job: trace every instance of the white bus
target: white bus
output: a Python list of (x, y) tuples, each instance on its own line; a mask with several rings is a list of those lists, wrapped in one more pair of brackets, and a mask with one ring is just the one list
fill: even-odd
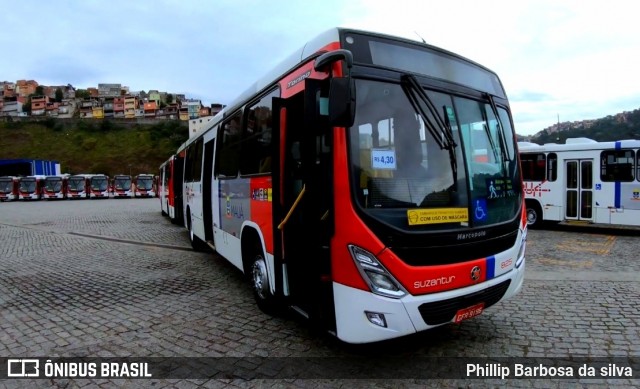
[(13, 201), (19, 199), (19, 191), (20, 181), (19, 177), (13, 176), (2, 176), (0, 179), (0, 201)]
[(108, 176), (103, 174), (93, 174), (90, 179), (90, 199), (109, 199), (109, 183), (110, 181)]
[(135, 198), (140, 197), (155, 197), (156, 195), (155, 179), (153, 174), (139, 174), (133, 178), (133, 184), (132, 182), (133, 189), (133, 193)]
[(266, 311), (283, 304), (325, 327), (346, 343), (364, 343), (384, 340), (475, 317), (494, 304), (517, 294), (524, 280), (526, 223), (517, 148), (508, 99), (496, 73), (450, 52), (415, 41), (350, 29), (332, 29), (312, 40), (242, 94), (178, 149), (176, 155), (184, 158), (183, 175), (174, 173), (182, 182), (184, 222), (195, 250), (211, 247), (249, 277), (258, 306)]
[(89, 198), (91, 190), (91, 180), (92, 174), (77, 174), (69, 177), (68, 182), (68, 187), (67, 199), (84, 199)]
[(44, 187), (45, 181), (46, 176), (42, 175), (32, 175), (34, 176), (21, 177), (19, 182), (19, 200), (41, 200), (43, 196)]
[(112, 189), (114, 198), (131, 198), (133, 194), (132, 185), (132, 177), (129, 175), (116, 175), (113, 180)]
[(68, 195), (68, 184), (69, 174), (65, 174), (63, 175), (56, 175), (46, 176), (43, 191), (43, 198), (48, 200), (53, 199), (67, 199)]
[(586, 138), (568, 138), (565, 144), (549, 144), (541, 145), (525, 142), (518, 143), (522, 167), (527, 213), (527, 221), (530, 226), (537, 227), (544, 221), (560, 222), (565, 221), (611, 225), (640, 226), (640, 140), (626, 140), (606, 142), (599, 142)]

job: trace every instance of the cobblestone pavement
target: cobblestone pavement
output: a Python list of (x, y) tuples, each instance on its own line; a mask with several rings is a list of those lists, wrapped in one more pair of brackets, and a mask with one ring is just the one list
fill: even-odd
[[(431, 357), (499, 357), (512, 357), (511, 363), (525, 357), (568, 358), (622, 357), (640, 359), (640, 258), (640, 232), (577, 228), (561, 226), (528, 232), (526, 284), (518, 297), (496, 305), (472, 320), (384, 343), (362, 346), (347, 346), (291, 314), (268, 316), (257, 309), (247, 284), (236, 269), (214, 254), (191, 252), (186, 232), (161, 216), (157, 199), (115, 199), (0, 204), (0, 357), (227, 357), (253, 368), (251, 357), (313, 357), (353, 358), (374, 355), (393, 359), (395, 366), (415, 366)], [(639, 387), (640, 380), (596, 378), (502, 380), (495, 378), (466, 380), (386, 379), (332, 379), (332, 371), (319, 372), (319, 379), (206, 379), (136, 380), (80, 379), (0, 380), (0, 388), (29, 387), (181, 387), (310, 387), (454, 387)]]

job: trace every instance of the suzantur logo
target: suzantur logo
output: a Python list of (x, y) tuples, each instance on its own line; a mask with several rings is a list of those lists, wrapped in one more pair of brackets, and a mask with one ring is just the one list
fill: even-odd
[(427, 279), (422, 281), (418, 281), (414, 282), (414, 288), (416, 289), (432, 287), (440, 285), (450, 284), (457, 277), (453, 276), (449, 276), (449, 277), (444, 276), (442, 277), (431, 279)]

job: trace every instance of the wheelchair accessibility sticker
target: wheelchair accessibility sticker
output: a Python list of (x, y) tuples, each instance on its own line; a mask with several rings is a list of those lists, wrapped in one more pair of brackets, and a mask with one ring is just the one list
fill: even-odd
[(475, 222), (476, 221), (482, 221), (486, 219), (487, 215), (487, 209), (486, 200), (484, 199), (478, 199), (474, 200), (474, 211), (473, 213)]

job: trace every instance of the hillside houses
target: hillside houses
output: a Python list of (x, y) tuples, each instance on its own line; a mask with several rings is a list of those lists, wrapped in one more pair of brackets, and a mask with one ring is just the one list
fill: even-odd
[(89, 87), (83, 90), (77, 89), (71, 85), (51, 86), (40, 85), (36, 80), (19, 80), (15, 82), (0, 81), (0, 118), (51, 117), (63, 118), (102, 119), (170, 119), (187, 121), (201, 117), (207, 117), (219, 112), (222, 106), (218, 103), (208, 107), (203, 105), (199, 99), (187, 99), (184, 94), (172, 94), (155, 90), (133, 92), (126, 86), (114, 83), (99, 84), (95, 87)]

